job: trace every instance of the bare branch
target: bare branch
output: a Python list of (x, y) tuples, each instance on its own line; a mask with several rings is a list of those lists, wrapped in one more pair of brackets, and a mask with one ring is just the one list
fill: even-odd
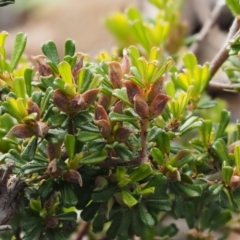
[(191, 52), (196, 53), (200, 46), (202, 42), (208, 34), (210, 31), (210, 30), (214, 25), (218, 19), (224, 6), (225, 6), (225, 0), (224, 2), (220, 1), (217, 1), (217, 2), (209, 17), (206, 21), (202, 28), (197, 37), (197, 40), (191, 45), (190, 50)]

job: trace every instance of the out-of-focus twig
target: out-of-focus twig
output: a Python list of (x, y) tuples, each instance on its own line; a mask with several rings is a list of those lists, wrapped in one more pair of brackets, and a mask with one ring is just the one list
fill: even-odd
[(224, 6), (225, 6), (225, 1), (217, 1), (217, 2), (209, 17), (204, 24), (201, 30), (197, 36), (197, 38), (195, 42), (190, 46), (190, 51), (194, 53), (196, 53), (200, 46), (202, 42), (206, 37), (211, 30), (212, 27), (214, 26), (218, 19)]

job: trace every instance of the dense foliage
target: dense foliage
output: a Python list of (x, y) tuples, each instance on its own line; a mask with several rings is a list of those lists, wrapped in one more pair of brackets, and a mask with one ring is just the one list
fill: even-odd
[[(96, 62), (91, 61), (86, 54), (75, 51), (75, 42), (70, 39), (65, 41), (65, 57), (60, 60), (55, 43), (50, 41), (42, 45), (43, 55), (31, 57), (36, 64), (36, 68), (22, 55), (26, 45), (26, 35), (22, 33), (17, 34), (11, 58), (7, 59), (4, 45), (8, 33), (0, 32), (0, 161), (2, 169), (7, 169), (10, 163), (14, 163), (13, 173), (25, 182), (26, 186), (19, 198), (19, 213), (12, 218), (12, 230), (3, 233), (6, 239), (21, 233), (24, 239), (66, 239), (76, 228), (76, 224), (79, 219), (92, 222), (92, 232), (105, 232), (110, 238), (131, 239), (134, 234), (148, 240), (159, 235), (163, 240), (173, 236), (179, 231), (175, 224), (165, 225), (163, 220), (167, 214), (175, 219), (184, 218), (189, 228), (197, 230), (188, 234), (191, 239), (210, 239), (212, 232), (219, 230), (231, 220), (233, 212), (238, 211), (240, 198), (240, 145), (240, 125), (236, 124), (232, 131), (225, 131), (229, 124), (230, 114), (227, 110), (218, 111), (217, 105), (206, 96), (205, 89), (211, 78), (211, 67), (209, 63), (199, 66), (193, 53), (186, 53), (182, 58), (185, 68), (179, 71), (173, 62), (181, 56), (176, 54), (184, 39), (177, 39), (181, 43), (176, 47), (175, 35), (178, 28), (176, 21), (180, 5), (174, 5), (174, 1), (151, 1), (161, 9), (166, 9), (160, 12), (152, 22), (144, 20), (139, 11), (134, 8), (128, 9), (125, 15), (113, 15), (106, 22), (110, 29), (112, 21), (116, 21), (120, 25), (114, 30), (124, 50), (117, 54), (100, 53)], [(213, 109), (219, 112), (219, 121), (215, 123), (211, 115)], [(124, 38), (123, 29), (133, 28), (128, 39)], [(231, 51), (238, 49), (238, 40), (229, 47)], [(236, 68), (227, 68), (229, 74), (233, 73)]]

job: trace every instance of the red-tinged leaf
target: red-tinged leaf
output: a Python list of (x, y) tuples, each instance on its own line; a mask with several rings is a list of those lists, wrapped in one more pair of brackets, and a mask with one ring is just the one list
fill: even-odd
[(154, 118), (160, 115), (164, 110), (167, 104), (167, 103), (170, 99), (170, 97), (164, 94), (159, 94), (158, 96), (154, 98), (150, 106), (150, 114), (151, 118)]
[(38, 121), (37, 123), (36, 121), (37, 129), (38, 129), (37, 132), (37, 136), (43, 138), (47, 135), (49, 129), (49, 125), (48, 127), (47, 123), (42, 122)]
[(32, 113), (37, 113), (36, 119), (37, 121), (40, 120), (41, 115), (40, 110), (40, 109), (37, 104), (32, 101), (33, 100), (28, 100), (27, 103), (28, 107), (27, 110), (29, 115)]
[(86, 108), (90, 106), (95, 100), (97, 96), (97, 95), (100, 91), (100, 89), (92, 89), (90, 90), (89, 90), (82, 94), (82, 98), (83, 98), (86, 104), (85, 108), (86, 106)]
[(162, 76), (160, 79), (156, 81), (153, 85), (152, 84), (148, 93), (148, 102), (152, 102), (152, 101), (158, 94), (162, 93), (163, 89), (163, 85), (164, 79)]
[(61, 170), (58, 168), (57, 163), (57, 159), (53, 159), (55, 160), (52, 160), (49, 164), (47, 168), (47, 173), (52, 177), (59, 177), (61, 174)]
[(233, 188), (234, 189), (239, 188), (240, 186), (240, 176), (234, 175), (232, 175), (229, 185), (229, 187)]
[(112, 96), (108, 95), (103, 93), (99, 98), (98, 103), (100, 105), (106, 110), (109, 108), (111, 102)]
[(120, 127), (120, 129), (119, 127), (115, 133), (115, 140), (121, 143), (125, 142), (127, 141), (129, 136), (132, 132), (130, 129), (124, 127)]
[(141, 97), (141, 90), (139, 86), (133, 82), (128, 80), (124, 80), (123, 83), (126, 87), (128, 99), (129, 99), (130, 103), (134, 104), (134, 100), (133, 100), (135, 96), (136, 95), (140, 95)]
[(135, 94), (133, 101), (134, 99), (134, 109), (137, 114), (143, 119), (143, 118), (147, 118), (149, 115), (149, 107), (146, 101), (138, 94), (136, 96)]
[(72, 74), (75, 80), (77, 79), (79, 72), (83, 66), (83, 60), (86, 55), (82, 53), (77, 53), (76, 56), (77, 54), (77, 59), (75, 64), (73, 68), (72, 69)]
[(52, 161), (54, 159), (58, 159), (61, 155), (61, 145), (63, 144), (59, 143), (52, 143), (48, 142), (47, 146), (47, 150), (48, 156), (49, 161)]
[(116, 62), (117, 61), (113, 61), (108, 64), (109, 68), (109, 77), (112, 85), (114, 89), (119, 88), (123, 87), (122, 86), (121, 80), (122, 80), (123, 75), (120, 63)]
[(130, 71), (130, 67), (131, 63), (130, 65), (130, 60), (127, 54), (127, 50), (125, 48), (123, 52), (123, 57), (121, 62), (121, 66), (123, 74), (128, 74)]
[(105, 120), (95, 120), (94, 123), (98, 126), (99, 130), (104, 138), (108, 138), (110, 136), (111, 132), (112, 131), (111, 126), (109, 122)]
[(56, 106), (61, 110), (66, 112), (69, 108), (69, 99), (67, 95), (63, 93), (62, 93), (60, 89), (58, 89), (54, 91), (53, 96), (53, 101)]
[(121, 114), (123, 114), (124, 103), (122, 101), (118, 101), (114, 106), (113, 111), (114, 112)]
[(105, 121), (109, 122), (108, 115), (106, 111), (103, 106), (102, 106), (98, 104), (96, 104), (95, 107), (95, 119), (98, 120), (107, 120)]
[(82, 109), (86, 108), (86, 104), (82, 96), (83, 95), (78, 94), (76, 95), (72, 98), (70, 99), (69, 103), (69, 107), (68, 112), (76, 112)]
[(19, 124), (11, 128), (7, 135), (8, 136), (14, 136), (18, 138), (28, 138), (37, 134), (38, 128), (37, 130), (37, 125), (33, 125), (35, 126), (35, 130), (34, 127), (25, 125), (26, 124)]
[(45, 60), (47, 59), (45, 55), (38, 55), (36, 56), (31, 56), (31, 57), (35, 62), (36, 60), (37, 65), (37, 69), (38, 73), (42, 76), (48, 76), (53, 74), (53, 72), (51, 68), (46, 62)]
[(44, 222), (46, 227), (49, 228), (54, 228), (58, 225), (58, 221), (59, 222), (57, 217), (53, 216), (48, 216), (45, 220)]
[(63, 173), (63, 179), (69, 182), (78, 183), (82, 188), (83, 181), (82, 183), (82, 178), (79, 172), (75, 170), (69, 170)]

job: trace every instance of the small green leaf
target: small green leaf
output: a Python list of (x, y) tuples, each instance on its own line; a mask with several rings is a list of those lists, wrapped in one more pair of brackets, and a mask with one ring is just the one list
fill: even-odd
[(132, 195), (132, 194), (125, 190), (122, 190), (122, 199), (125, 204), (130, 208), (131, 208), (137, 204), (138, 202)]
[(101, 133), (97, 132), (91, 132), (85, 131), (81, 131), (78, 135), (77, 139), (82, 142), (90, 142), (96, 139), (102, 138), (102, 137)]
[(106, 233), (106, 235), (112, 239), (113, 239), (118, 235), (119, 227), (120, 229), (120, 224), (122, 220), (122, 213), (120, 212), (118, 213), (114, 216), (111, 224)]
[(225, 162), (229, 163), (230, 160), (226, 144), (223, 139), (219, 138), (221, 139), (218, 139), (214, 142), (213, 142), (212, 146), (211, 146), (214, 153), (218, 158), (221, 162), (227, 161)]
[(75, 52), (75, 41), (74, 41), (71, 39), (67, 39), (65, 43), (65, 56), (73, 56)]
[(29, 161), (33, 160), (37, 146), (37, 139), (38, 141), (37, 137), (33, 136), (35, 137), (32, 137), (32, 139), (30, 139), (27, 145), (23, 150), (21, 154), (22, 158), (27, 161)]
[(80, 163), (83, 164), (97, 164), (103, 161), (104, 161), (104, 160), (107, 156), (107, 152), (104, 148), (102, 151), (98, 152), (93, 152), (88, 154), (82, 158), (80, 159)]
[(95, 202), (105, 202), (115, 193), (116, 189), (115, 187), (110, 187), (110, 188), (102, 190), (103, 191), (99, 191), (92, 194), (92, 200)]
[(52, 116), (48, 119), (48, 123), (51, 127), (55, 128), (56, 127), (60, 127), (68, 118), (69, 117), (65, 114), (60, 113), (62, 114), (57, 114)]
[(86, 221), (91, 221), (93, 219), (99, 208), (101, 203), (91, 202), (87, 207), (82, 210), (81, 214), (81, 218)]
[(134, 209), (130, 212), (132, 213), (131, 216), (131, 222), (134, 233), (138, 236), (142, 236), (144, 232), (145, 228), (145, 226), (143, 222), (142, 220), (141, 222), (140, 211), (139, 213), (138, 208), (132, 208)]
[(65, 212), (67, 213), (62, 213), (55, 216), (59, 219), (57, 220), (64, 221), (73, 221), (75, 222), (77, 218), (77, 213), (75, 212)]
[(192, 73), (194, 69), (197, 64), (197, 60), (196, 56), (192, 53), (188, 53), (184, 55), (183, 60), (185, 67), (191, 71)]
[(209, 191), (214, 195), (218, 195), (222, 190), (223, 188), (223, 184), (217, 183), (215, 184), (214, 184), (209, 187)]
[(118, 231), (118, 235), (124, 237), (126, 237), (126, 239), (129, 235), (129, 227), (131, 220), (131, 212), (127, 210), (128, 211), (125, 211), (123, 212), (121, 221), (120, 226)]
[(207, 119), (205, 120), (203, 120), (202, 125), (200, 131), (201, 129), (201, 132), (203, 145), (206, 149), (209, 146), (211, 138), (212, 126), (212, 121)]
[(164, 158), (162, 153), (160, 149), (156, 148), (152, 148), (150, 153), (153, 158), (158, 164), (163, 165), (164, 163)]
[(235, 147), (234, 151), (235, 163), (238, 168), (240, 168), (240, 145), (238, 145), (236, 146)]
[(73, 83), (73, 79), (71, 69), (71, 67), (69, 63), (65, 61), (61, 62), (58, 66), (58, 69), (61, 76), (65, 83), (69, 84), (71, 86)]
[(222, 137), (225, 131), (225, 130), (229, 123), (230, 119), (230, 112), (224, 109), (223, 109), (221, 113), (221, 119), (219, 121), (219, 125), (215, 136), (215, 140), (217, 140), (217, 139)]
[(226, 0), (226, 2), (228, 6), (234, 15), (239, 15), (240, 13), (240, 5), (239, 0)]
[(45, 55), (57, 66), (58, 65), (60, 61), (59, 60), (59, 56), (57, 50), (57, 48), (54, 42), (52, 41), (48, 41), (48, 42), (43, 44), (42, 46), (42, 50)]
[(30, 201), (30, 205), (31, 209), (37, 212), (40, 212), (42, 210), (42, 206), (41, 202), (40, 197), (37, 199), (31, 199)]
[(141, 219), (142, 221), (145, 225), (145, 226), (149, 227), (153, 227), (155, 225), (155, 221), (153, 217), (151, 216), (146, 207), (143, 203), (139, 203), (137, 206), (138, 211)]
[(25, 69), (24, 73), (24, 77), (26, 89), (27, 95), (30, 97), (32, 93), (32, 84), (31, 86), (33, 75), (33, 68), (29, 68)]
[(222, 178), (226, 185), (228, 186), (230, 184), (231, 178), (233, 174), (234, 169), (230, 166), (223, 166), (222, 169), (221, 174), (222, 172)]
[(124, 101), (123, 102), (129, 106), (131, 106), (131, 103), (129, 102), (126, 90), (126, 88), (122, 88), (120, 89), (114, 89), (112, 93), (112, 95), (120, 100)]
[(88, 68), (81, 68), (81, 69), (78, 76), (77, 87), (77, 92), (82, 93), (86, 92), (88, 90), (93, 78), (93, 76), (92, 71)]
[(27, 42), (27, 38), (26, 34), (24, 34), (20, 32), (20, 33), (17, 34), (15, 40), (13, 52), (11, 57), (10, 70), (13, 71), (17, 64), (25, 48)]
[(47, 166), (47, 165), (41, 162), (32, 161), (26, 164), (21, 167), (23, 172), (25, 175), (33, 173), (37, 173), (36, 172), (39, 174), (46, 170)]
[(75, 150), (75, 146), (76, 140), (74, 135), (68, 134), (65, 136), (64, 143), (64, 144), (66, 148), (68, 155), (70, 159), (74, 156)]
[(51, 178), (47, 179), (46, 181), (42, 182), (38, 190), (38, 192), (42, 198), (44, 198), (48, 197), (53, 189), (53, 181), (55, 181)]
[(132, 182), (136, 182), (140, 181), (150, 175), (152, 170), (150, 166), (148, 165), (150, 164), (143, 164), (141, 165), (132, 172), (129, 177), (130, 178)]
[(64, 184), (62, 184), (61, 189), (62, 198), (64, 207), (71, 207), (76, 205), (78, 201), (78, 199), (75, 194), (71, 184), (64, 182)]
[(10, 4), (14, 4), (15, 2), (15, 0), (0, 0), (0, 7), (5, 6)]
[(183, 184), (179, 182), (176, 182), (175, 185), (188, 196), (191, 197), (196, 197), (201, 196), (202, 190), (200, 186), (192, 184), (186, 184), (188, 183)]
[(136, 117), (131, 116), (124, 114), (120, 114), (115, 112), (111, 112), (109, 115), (110, 120), (112, 121), (127, 122), (132, 122), (137, 120)]
[(151, 208), (158, 211), (171, 211), (172, 209), (172, 202), (169, 200), (164, 200), (152, 199), (148, 199), (145, 201), (145, 205), (149, 208)]
[(93, 232), (95, 233), (103, 231), (104, 224), (106, 220), (105, 219), (104, 215), (100, 213), (100, 214), (97, 215), (94, 219), (92, 223)]
[(21, 77), (16, 77), (15, 79), (14, 77), (13, 86), (13, 90), (16, 95), (18, 98), (22, 98), (24, 102), (24, 106), (26, 103), (26, 91), (25, 82), (23, 78)]

